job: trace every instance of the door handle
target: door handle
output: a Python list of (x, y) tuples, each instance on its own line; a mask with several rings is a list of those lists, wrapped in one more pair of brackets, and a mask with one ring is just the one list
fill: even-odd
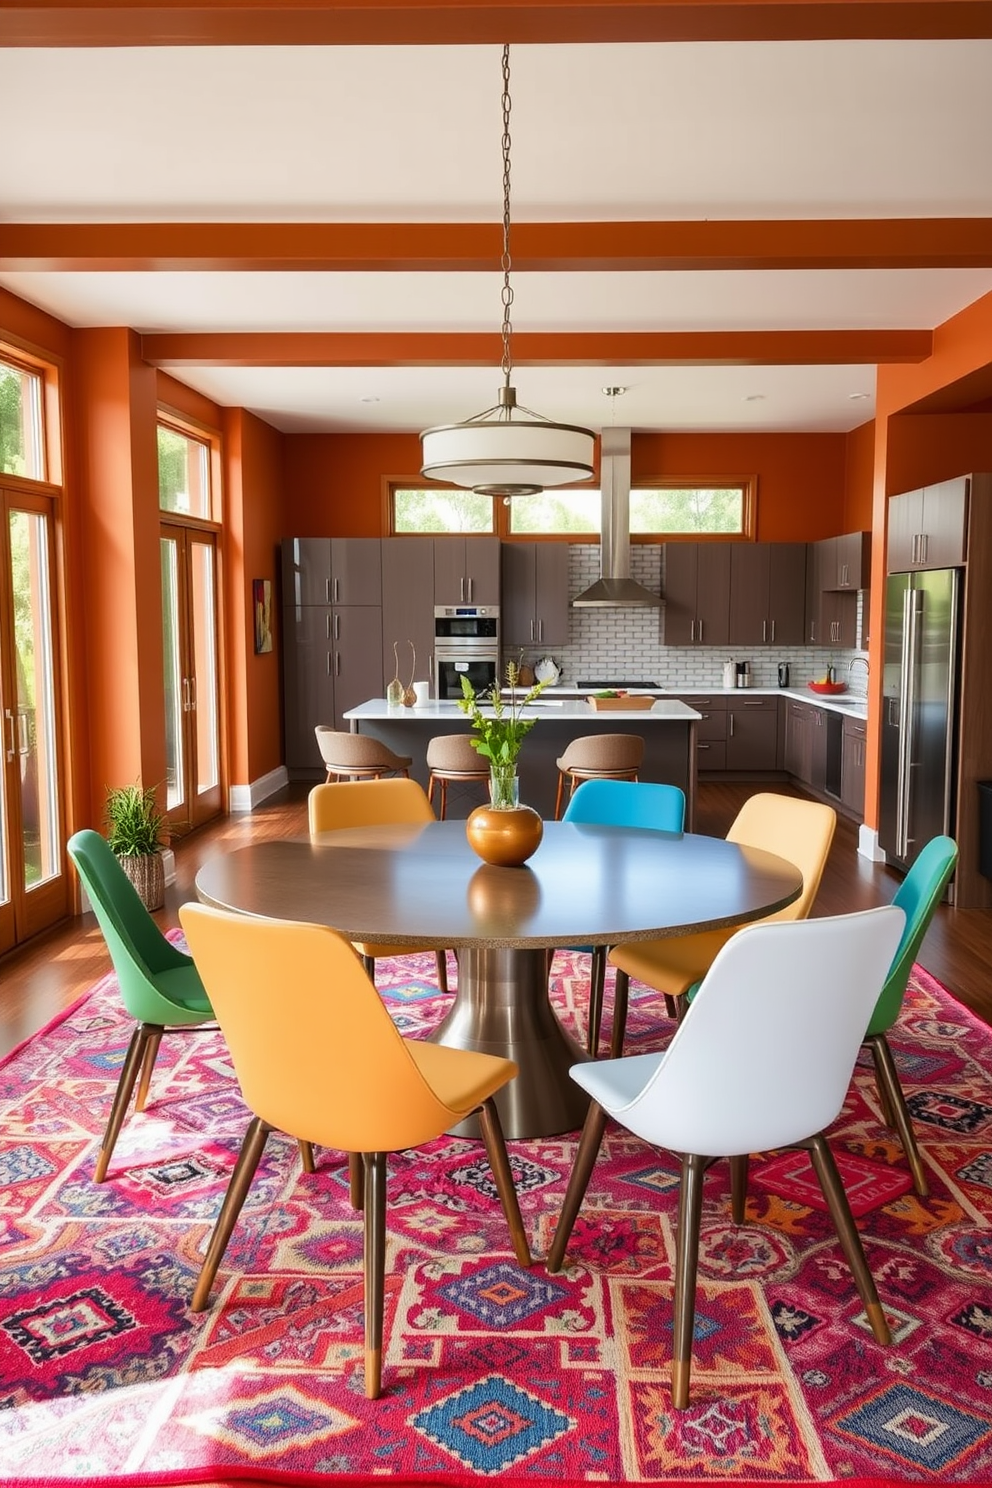
[(182, 711), (188, 713), (190, 710), (190, 703), (189, 680), (187, 676), (182, 679)]
[(11, 762), (14, 758), (16, 753), (14, 717), (11, 709), (5, 709), (5, 717), (8, 728), (8, 743), (6, 753), (7, 762)]
[(197, 705), (197, 699), (196, 678), (195, 673), (190, 680), (190, 690), (191, 700), (190, 707), (191, 711), (196, 711)]

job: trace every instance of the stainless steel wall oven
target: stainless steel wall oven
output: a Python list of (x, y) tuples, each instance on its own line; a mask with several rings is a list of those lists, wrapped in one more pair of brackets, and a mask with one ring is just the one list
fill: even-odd
[(499, 608), (495, 606), (456, 605), (435, 607), (434, 681), (436, 698), (441, 699), (456, 699), (462, 696), (461, 677), (466, 676), (477, 693), (497, 684), (499, 677)]

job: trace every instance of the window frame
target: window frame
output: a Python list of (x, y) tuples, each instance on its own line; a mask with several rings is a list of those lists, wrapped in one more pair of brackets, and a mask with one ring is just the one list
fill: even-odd
[(0, 473), (0, 479), (20, 485), (25, 489), (42, 490), (61, 496), (64, 484), (63, 447), (62, 367), (60, 359), (50, 354), (43, 355), (0, 330), (0, 359), (13, 368), (38, 377), (41, 383), (39, 443), (43, 462), (43, 473), (40, 477)]
[(191, 441), (205, 446), (207, 450), (207, 463), (210, 513), (206, 516), (193, 512), (169, 510), (159, 505), (158, 509), (161, 519), (182, 524), (197, 525), (217, 531), (221, 530), (224, 507), (222, 476), (221, 436), (219, 431), (195, 420), (169, 405), (159, 402), (156, 407), (156, 451), (158, 427), (163, 427)]

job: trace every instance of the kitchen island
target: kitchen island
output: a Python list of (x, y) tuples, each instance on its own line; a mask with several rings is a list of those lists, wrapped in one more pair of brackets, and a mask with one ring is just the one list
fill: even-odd
[[(579, 698), (540, 698), (522, 714), (538, 721), (523, 743), (519, 759), (520, 799), (547, 819), (553, 819), (558, 777), (556, 762), (572, 739), (598, 733), (638, 734), (646, 741), (640, 780), (678, 785), (686, 795), (686, 829), (693, 830), (696, 787), (696, 726), (701, 714), (679, 700), (657, 697), (650, 708), (636, 711), (599, 710)], [(435, 700), (418, 707), (390, 707), (384, 699), (372, 699), (344, 713), (351, 730), (378, 739), (400, 755), (412, 757), (411, 775), (427, 788), (426, 748), (436, 734), (472, 733), (470, 722), (453, 700)], [(448, 815), (464, 817), (484, 798), (479, 785), (449, 790)]]

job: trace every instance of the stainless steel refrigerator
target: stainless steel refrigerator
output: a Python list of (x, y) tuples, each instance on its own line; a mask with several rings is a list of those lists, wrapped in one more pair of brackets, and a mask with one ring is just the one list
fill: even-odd
[(961, 570), (953, 568), (889, 575), (886, 589), (879, 841), (889, 862), (905, 870), (932, 836), (951, 832), (956, 788), (957, 695)]

